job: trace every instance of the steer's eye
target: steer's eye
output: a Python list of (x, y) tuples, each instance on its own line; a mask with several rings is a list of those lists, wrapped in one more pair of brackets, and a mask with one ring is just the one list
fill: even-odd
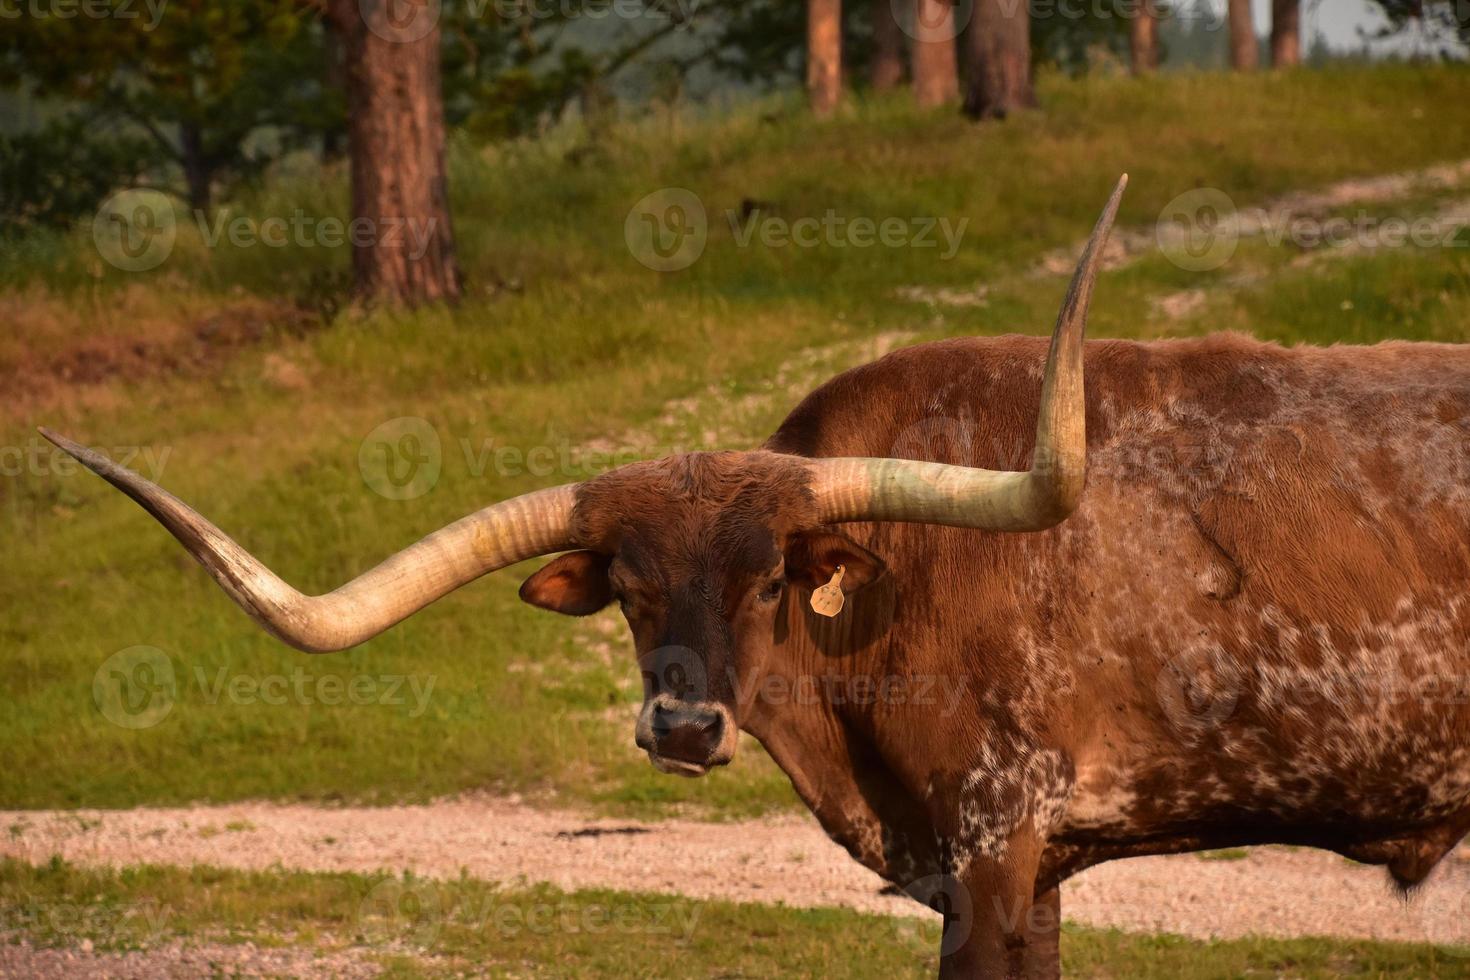
[(759, 601), (768, 602), (772, 602), (778, 600), (782, 594), (786, 585), (786, 580), (783, 578), (777, 578), (770, 581), (758, 594)]

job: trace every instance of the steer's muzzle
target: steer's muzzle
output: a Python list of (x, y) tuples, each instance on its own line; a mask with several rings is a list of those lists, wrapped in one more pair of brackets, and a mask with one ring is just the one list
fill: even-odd
[(650, 760), (659, 771), (692, 777), (702, 775), (714, 766), (725, 765), (733, 758), (738, 732), (728, 709), (718, 703), (681, 701), (667, 694), (661, 694), (644, 703), (637, 725), (635, 739), (637, 745), (648, 753)]

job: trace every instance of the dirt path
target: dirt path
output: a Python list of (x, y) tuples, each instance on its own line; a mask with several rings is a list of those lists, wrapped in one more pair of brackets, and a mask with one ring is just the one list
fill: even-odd
[[(40, 864), (57, 853), (76, 863), (121, 866), (142, 863), (347, 871), (408, 870), (434, 878), (473, 877), (506, 882), (547, 882), (563, 888), (604, 887), (803, 906), (837, 905), (884, 914), (921, 914), (908, 899), (879, 893), (883, 883), (828, 840), (810, 818), (794, 816), (737, 823), (616, 821), (543, 811), (500, 799), (476, 798), (445, 801), (422, 807), (333, 808), (255, 803), (213, 807), (116, 811), (0, 811), (9, 833), (0, 839), (0, 853)], [(1393, 891), (1383, 869), (1363, 867), (1324, 852), (1263, 847), (1212, 859), (1191, 855), (1130, 860), (1094, 868), (1065, 885), (1063, 911), (1074, 922), (1146, 932), (1171, 932), (1200, 938), (1317, 935), (1470, 944), (1470, 861), (1463, 851), (1451, 856), (1410, 902)]]
[[(1274, 230), (1283, 230), (1293, 218), (1319, 219), (1348, 206), (1367, 207), (1392, 203), (1412, 196), (1452, 192), (1470, 183), (1470, 159), (1416, 170), (1369, 177), (1352, 178), (1312, 190), (1297, 190), (1251, 206), (1237, 206), (1222, 192), (1216, 192), (1229, 207), (1212, 233), (1241, 239), (1259, 236)], [(1118, 228), (1111, 234), (1104, 257), (1105, 268), (1120, 268), (1142, 255), (1160, 248), (1183, 248), (1191, 230), (1166, 222), (1162, 214), (1159, 221), (1150, 226)], [(1054, 275), (1070, 275), (1085, 244), (1083, 240), (1070, 247), (1045, 254), (1037, 266), (1039, 272)], [(1430, 215), (1444, 228), (1451, 229), (1463, 226), (1465, 203), (1457, 200)], [(1197, 202), (1187, 193), (1176, 200), (1188, 209), (1215, 201), (1201, 196)]]
[(252, 943), (174, 942), (160, 947), (124, 952), (94, 952), (88, 947), (74, 949), (37, 947), (24, 940), (13, 943), (0, 941), (0, 978), (25, 978), (29, 980), (156, 980), (160, 978), (233, 977), (331, 977), (337, 980), (363, 980), (381, 975), (382, 967), (368, 956), (352, 951), (325, 954), (294, 947), (262, 947)]

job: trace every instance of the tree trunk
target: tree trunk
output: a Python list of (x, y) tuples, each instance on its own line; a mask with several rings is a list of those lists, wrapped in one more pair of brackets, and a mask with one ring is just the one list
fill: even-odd
[(1273, 0), (1272, 9), (1271, 46), (1273, 67), (1290, 67), (1299, 65), (1301, 60), (1300, 29), (1300, 19), (1301, 15), (1300, 0)]
[(972, 46), (972, 74), (964, 107), (967, 114), (976, 119), (1003, 118), (1018, 109), (1034, 107), (1036, 103), (1031, 77), (1029, 11), (1026, 0), (976, 0), (969, 34)]
[(894, 6), (903, 0), (872, 0), (871, 15), (874, 47), (870, 73), (870, 87), (876, 91), (887, 91), (895, 88), (902, 82), (904, 71), (904, 37)]
[(950, 103), (958, 98), (959, 91), (954, 10), (952, 3), (945, 0), (914, 0), (914, 42), (912, 55), (915, 99), (921, 107), (933, 107)]
[(841, 0), (808, 0), (807, 88), (812, 112), (819, 117), (828, 117), (834, 112), (841, 96)]
[(1158, 28), (1157, 11), (1153, 0), (1142, 0), (1130, 23), (1130, 40), (1131, 72), (1136, 76), (1150, 73), (1158, 69)]
[(1253, 25), (1249, 0), (1228, 0), (1228, 17), (1231, 66), (1236, 70), (1254, 70), (1258, 64), (1258, 44)]
[(212, 205), (212, 168), (204, 148), (201, 130), (194, 122), (182, 122), (180, 126), (180, 162), (185, 182), (190, 208), (195, 211), (208, 212)]
[(350, 235), (356, 288), (362, 298), (412, 304), (459, 298), (461, 284), (448, 205), (440, 63), (440, 33), (436, 21), (418, 19), (433, 16), (438, 5), (413, 6), (406, 21), (392, 0), (332, 0), (333, 22), (342, 35), (347, 92), (353, 219)]
[[(325, 77), (326, 83), (332, 91), (345, 94), (347, 86), (343, 61), (343, 46), (339, 32), (330, 29), (324, 32), (324, 55), (326, 60)], [(328, 124), (321, 131), (321, 158), (323, 163), (334, 163), (342, 158), (344, 151), (344, 130), (333, 124)]]

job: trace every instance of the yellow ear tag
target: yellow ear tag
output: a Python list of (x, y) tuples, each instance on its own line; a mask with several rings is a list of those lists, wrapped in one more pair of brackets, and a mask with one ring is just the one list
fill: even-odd
[(836, 617), (844, 607), (845, 597), (840, 585), (845, 572), (845, 566), (839, 565), (830, 581), (814, 590), (810, 600), (811, 607), (816, 613), (825, 617)]

